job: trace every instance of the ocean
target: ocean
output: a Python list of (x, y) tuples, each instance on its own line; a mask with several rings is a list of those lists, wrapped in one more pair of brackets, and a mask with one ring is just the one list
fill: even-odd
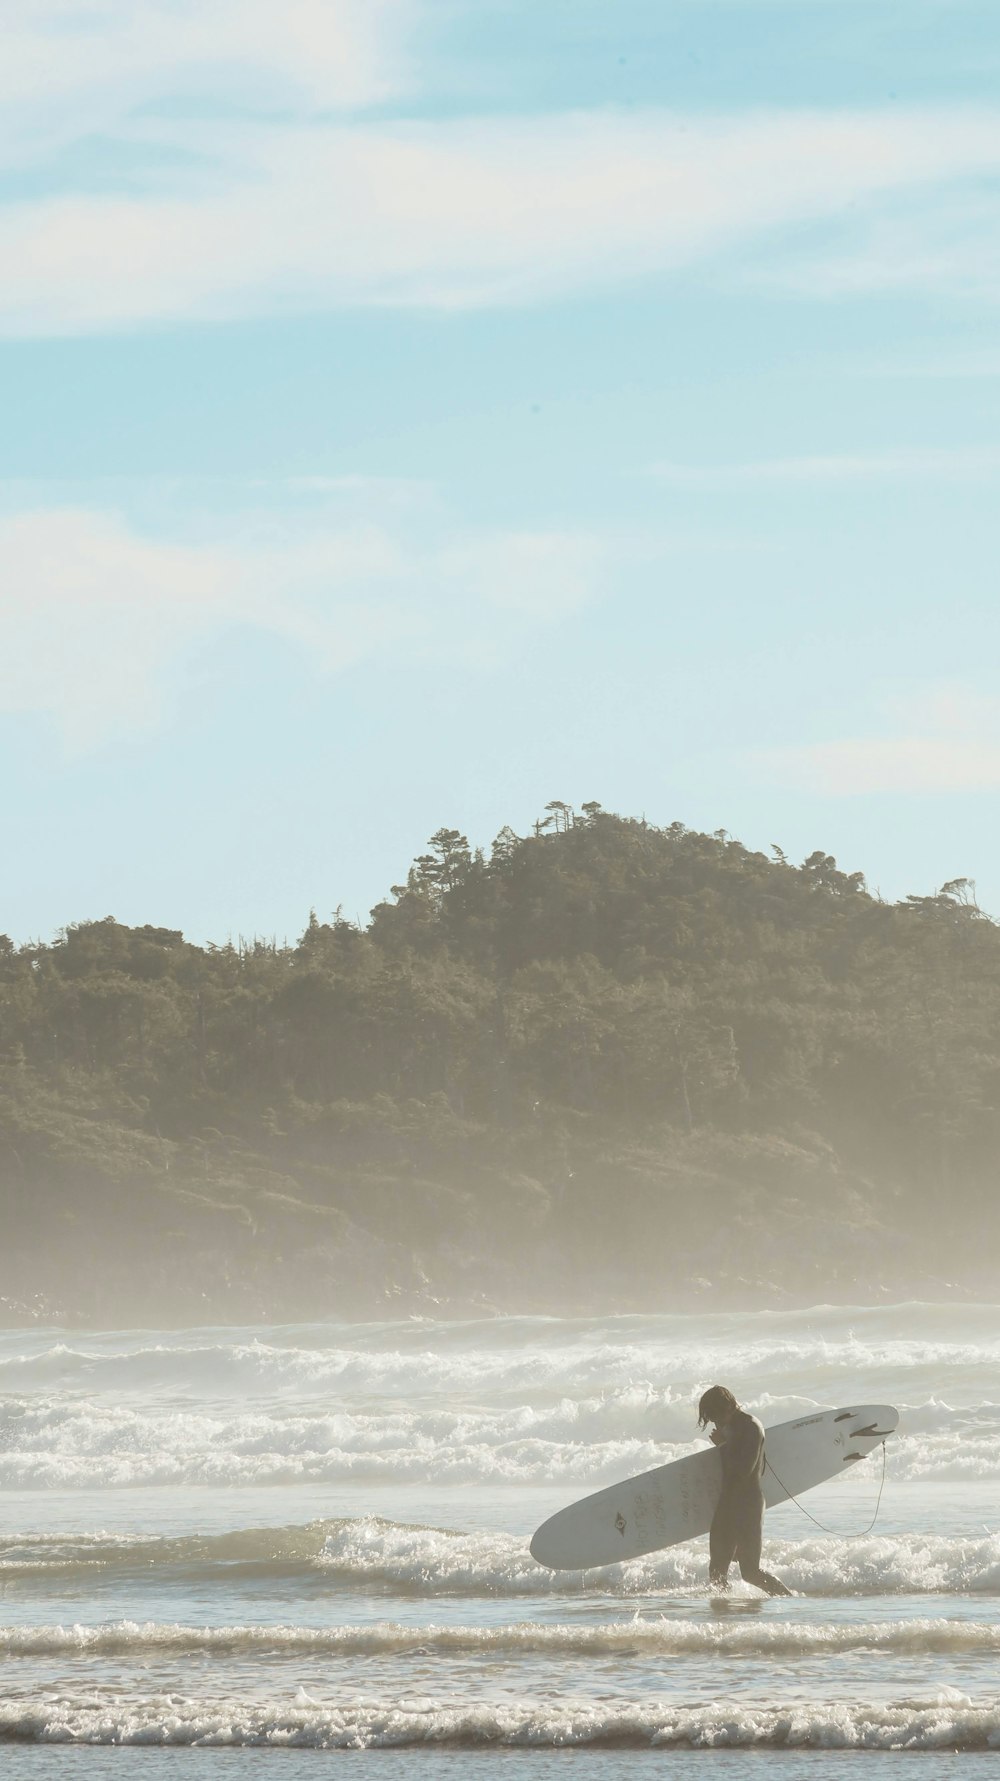
[[(891, 1757), (892, 1777), (958, 1774), (976, 1753), (1000, 1749), (1000, 1318), (996, 1307), (911, 1304), (771, 1313), (484, 1319), (88, 1333), (35, 1328), (0, 1333), (0, 1739), (5, 1778), (154, 1776), (199, 1781), (231, 1774), (234, 1747), (250, 1777), (277, 1760), (282, 1781), (316, 1775), (317, 1752), (349, 1753), (382, 1781), (502, 1773), (507, 1781), (565, 1781), (568, 1765), (596, 1781), (646, 1773), (668, 1753), (673, 1777), (762, 1778), (768, 1763), (786, 1777), (844, 1775), (846, 1756)], [(585, 1492), (697, 1448), (696, 1398), (712, 1381), (726, 1383), (767, 1423), (854, 1400), (897, 1403), (902, 1423), (890, 1444), (878, 1522), (868, 1533), (883, 1472), (878, 1453), (834, 1482), (766, 1515), (764, 1563), (801, 1594), (769, 1601), (737, 1582), (725, 1604), (706, 1592), (707, 1540), (588, 1574), (552, 1574), (533, 1563), (526, 1544), (538, 1521)]]

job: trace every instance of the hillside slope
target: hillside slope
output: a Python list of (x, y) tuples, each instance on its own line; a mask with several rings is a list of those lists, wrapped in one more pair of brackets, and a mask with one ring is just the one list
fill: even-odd
[(454, 830), (442, 830), (364, 929), (313, 917), (297, 945), (193, 946), (177, 931), (99, 921), (70, 925), (52, 944), (18, 948), (0, 939), (0, 1166), (7, 1222), (0, 1281), (6, 1316), (117, 1321), (370, 1314), (385, 1306), (576, 1310), (680, 1307), (721, 1294), (726, 1303), (780, 1304), (928, 1291), (990, 1294), (1000, 1107), (1000, 934), (959, 879), (935, 896), (886, 905), (821, 852), (797, 867), (731, 840), (555, 804), (529, 838), (503, 831), (487, 859)]

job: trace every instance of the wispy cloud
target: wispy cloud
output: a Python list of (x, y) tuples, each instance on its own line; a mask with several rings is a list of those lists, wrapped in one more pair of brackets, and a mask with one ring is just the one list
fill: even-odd
[(280, 8), (265, 0), (19, 0), (4, 11), (3, 55), (0, 59), (0, 138), (6, 149), (36, 160), (60, 140), (98, 130), (108, 135), (143, 108), (180, 100), (201, 108), (238, 105), (274, 113), (300, 108), (356, 107), (387, 100), (407, 84), (406, 45), (416, 0), (283, 0)]
[(915, 290), (993, 302), (1000, 293), (1000, 199), (992, 181), (972, 180), (936, 189), (931, 185), (919, 194), (919, 202), (903, 194), (895, 207), (873, 207), (844, 219), (836, 219), (825, 241), (810, 243), (805, 250), (797, 243), (783, 244), (782, 250), (752, 259), (741, 269), (741, 279), (758, 288), (822, 300), (874, 294), (888, 295)]
[(965, 481), (973, 479), (993, 479), (1000, 475), (1000, 447), (934, 447), (794, 456), (733, 463), (695, 465), (660, 460), (649, 467), (649, 474), (663, 483), (683, 489), (708, 490), (765, 485), (781, 487), (791, 484), (821, 485), (895, 480)]
[(971, 688), (951, 685), (928, 687), (920, 698), (891, 703), (886, 714), (896, 719), (894, 730), (800, 746), (756, 751), (748, 758), (753, 771), (771, 783), (826, 796), (847, 797), (876, 793), (925, 794), (985, 791), (1000, 788), (1000, 702), (982, 698)]
[(406, 525), (390, 504), (384, 521), (288, 523), (241, 526), (237, 543), (226, 530), (195, 542), (148, 536), (115, 513), (68, 507), (25, 510), (0, 518), (0, 559), (5, 563), (0, 612), (5, 644), (0, 659), (0, 711), (43, 714), (58, 723), (72, 746), (86, 747), (124, 729), (148, 728), (161, 720), (172, 671), (213, 638), (238, 628), (270, 637), (298, 654), (302, 671), (332, 674), (373, 658), (487, 667), (502, 660), (536, 630), (566, 618), (596, 595), (602, 582), (603, 548), (596, 537), (555, 530), (471, 531), (452, 521), (438, 536)]
[[(369, 304), (453, 308), (534, 303), (707, 261), (800, 225), (884, 204), (921, 190), (1000, 171), (1000, 111), (758, 113), (712, 118), (663, 114), (576, 113), (527, 118), (345, 123), (300, 110), (288, 117), (178, 118), (147, 108), (120, 121), (114, 137), (121, 175), (89, 183), (77, 166), (70, 184), (51, 166), (46, 196), (24, 196), (0, 212), (0, 331), (24, 335), (110, 329), (148, 323)], [(45, 140), (21, 117), (17, 144), (24, 155)]]

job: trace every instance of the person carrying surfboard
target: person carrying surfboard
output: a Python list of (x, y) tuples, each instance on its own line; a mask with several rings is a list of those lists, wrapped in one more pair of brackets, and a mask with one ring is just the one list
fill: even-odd
[(762, 1482), (765, 1462), (764, 1431), (760, 1421), (740, 1407), (731, 1390), (715, 1384), (702, 1395), (697, 1409), (701, 1428), (714, 1423), (709, 1439), (719, 1448), (723, 1474), (722, 1489), (710, 1528), (710, 1586), (720, 1591), (727, 1591), (729, 1570), (735, 1558), (743, 1580), (774, 1596), (790, 1596), (793, 1592), (771, 1574), (761, 1569), (762, 1527), (765, 1503)]

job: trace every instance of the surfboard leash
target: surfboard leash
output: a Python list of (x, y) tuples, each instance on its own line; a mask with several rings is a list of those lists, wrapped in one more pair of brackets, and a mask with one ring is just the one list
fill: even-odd
[(851, 1533), (844, 1534), (828, 1527), (809, 1512), (798, 1499), (784, 1484), (772, 1466), (765, 1452), (765, 1465), (785, 1493), (787, 1499), (794, 1503), (803, 1515), (824, 1532), (843, 1538), (861, 1538), (867, 1536), (875, 1527), (879, 1514), (886, 1476), (887, 1453), (884, 1439), (881, 1444), (882, 1452), (882, 1471), (874, 1513), (871, 1521), (865, 1529)]

